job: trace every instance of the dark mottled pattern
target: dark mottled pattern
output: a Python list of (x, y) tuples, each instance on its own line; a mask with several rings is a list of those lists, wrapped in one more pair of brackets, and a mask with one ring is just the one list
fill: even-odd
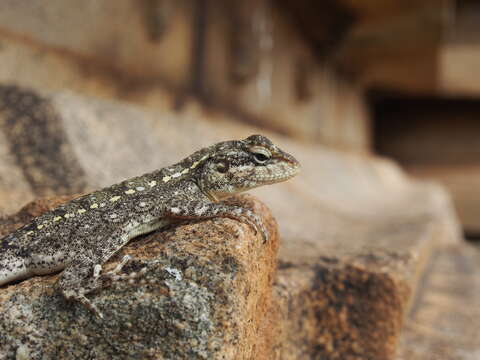
[(68, 194), (81, 192), (85, 190), (86, 184), (83, 170), (77, 162), (76, 158), (67, 140), (66, 135), (59, 117), (48, 100), (41, 97), (33, 91), (14, 86), (0, 86), (0, 130), (4, 132), (5, 136), (9, 143), (10, 149), (35, 194), (39, 196)]
[(264, 242), (268, 239), (268, 234), (259, 217), (250, 210), (221, 200), (236, 193), (259, 186), (287, 180), (299, 172), (299, 164), (292, 156), (279, 149), (263, 136), (255, 135), (241, 141), (226, 141), (198, 151), (177, 164), (123, 182), (70, 201), (36, 218), (30, 223), (0, 240), (0, 285), (11, 281), (65, 269), (59, 281), (59, 286), (64, 296), (77, 300), (100, 315), (93, 304), (84, 295), (102, 286), (101, 266), (132, 238), (165, 226), (175, 219), (205, 219), (217, 217), (228, 217), (248, 224), (263, 235)]

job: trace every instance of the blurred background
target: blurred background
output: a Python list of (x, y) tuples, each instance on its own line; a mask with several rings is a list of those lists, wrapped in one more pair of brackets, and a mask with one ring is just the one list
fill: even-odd
[[(330, 247), (353, 243), (361, 250), (370, 246), (371, 242), (356, 239), (379, 234), (377, 243), (389, 250), (402, 242), (393, 236), (409, 216), (421, 222), (426, 210), (414, 210), (423, 202), (433, 212), (443, 208), (450, 224), (459, 224), (460, 232), (471, 240), (480, 239), (480, 120), (480, 2), (472, 0), (253, 0), (233, 1), (211, 0), (62, 0), (25, 1), (5, 0), (0, 2), (0, 110), (4, 120), (0, 119), (0, 187), (1, 211), (10, 214), (35, 197), (84, 192), (173, 162), (202, 146), (235, 134), (236, 138), (258, 131), (272, 136), (304, 162), (303, 177), (264, 198), (278, 217), (283, 236), (279, 262), (296, 263), (286, 255), (311, 249), (318, 238)], [(420, 242), (404, 246), (402, 254), (420, 254), (404, 277), (413, 280), (412, 290), (426, 287), (425, 271), (424, 251), (441, 248)], [(429, 331), (410, 325), (410, 343), (424, 335), (431, 341), (418, 358), (423, 360), (441, 337), (449, 347), (451, 333), (436, 334), (433, 324), (442, 322), (432, 314), (422, 325)], [(49, 99), (62, 122), (43, 122), (47, 117), (23, 109), (34, 100), (26, 95), (30, 90)], [(450, 195), (432, 201), (426, 190), (399, 185), (411, 179), (433, 180), (443, 185)], [(471, 287), (478, 269), (460, 267), (465, 279), (464, 291)], [(471, 347), (479, 354), (480, 345), (473, 335), (464, 349)], [(447, 313), (458, 305), (438, 305), (436, 314)], [(27, 92), (16, 97), (9, 92), (12, 86)], [(144, 112), (154, 114), (156, 125), (142, 117)], [(448, 213), (448, 196), (452, 198), (456, 214)], [(458, 265), (468, 262), (462, 255), (451, 260)], [(408, 347), (402, 359), (416, 359)], [(386, 359), (386, 353), (378, 353), (368, 359)], [(467, 306), (478, 302), (472, 292)], [(316, 230), (304, 230), (321, 219)], [(424, 236), (413, 230), (408, 239)], [(434, 359), (473, 359), (459, 356)], [(406, 301), (419, 307), (423, 300)], [(413, 315), (411, 324), (422, 322)], [(443, 237), (455, 238), (453, 230)], [(380, 227), (391, 221), (392, 228)], [(455, 336), (461, 335), (462, 321)]]
[(194, 0), (46, 1), (41, 2), (5, 0), (0, 3), (0, 81), (43, 90), (71, 90), (93, 96), (120, 100), (156, 109), (163, 109), (168, 106), (179, 111), (192, 99), (218, 117), (226, 117), (298, 139), (356, 153), (374, 153), (395, 159), (415, 176), (440, 180), (451, 191), (462, 223), (468, 236), (474, 238), (480, 236), (480, 223), (476, 221), (480, 198), (476, 186), (480, 181), (480, 143), (477, 138), (480, 128), (476, 117), (480, 112), (480, 80), (477, 69), (480, 53), (478, 33), (480, 25), (480, 5), (474, 0), (435, 0), (407, 1), (385, 0), (268, 1), (258, 0), (234, 1)]

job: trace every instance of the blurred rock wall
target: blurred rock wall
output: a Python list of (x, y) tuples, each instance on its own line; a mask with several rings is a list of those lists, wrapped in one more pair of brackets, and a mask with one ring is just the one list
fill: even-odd
[(156, 108), (174, 107), (179, 109), (192, 99), (223, 115), (306, 140), (321, 142), (333, 147), (362, 152), (369, 151), (370, 136), (368, 114), (361, 88), (337, 73), (328, 62), (318, 63), (311, 46), (288, 16), (288, 11), (277, 3), (265, 1), (228, 2), (209, 0), (190, 0), (172, 1), (166, 0), (72, 1), (7, 1), (0, 3), (0, 82), (20, 84), (42, 90), (70, 89), (87, 94), (109, 98), (116, 98)]

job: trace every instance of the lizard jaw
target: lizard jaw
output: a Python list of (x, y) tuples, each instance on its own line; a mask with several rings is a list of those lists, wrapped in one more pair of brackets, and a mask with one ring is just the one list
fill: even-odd
[(298, 162), (283, 161), (277, 164), (276, 164), (269, 168), (268, 166), (263, 170), (257, 170), (253, 176), (251, 180), (258, 183), (257, 187), (258, 186), (272, 184), (285, 181), (290, 179), (297, 175), (300, 171), (300, 166)]

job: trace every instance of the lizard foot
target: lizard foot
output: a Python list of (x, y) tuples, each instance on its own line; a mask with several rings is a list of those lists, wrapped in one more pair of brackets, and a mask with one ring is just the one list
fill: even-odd
[(93, 313), (98, 318), (103, 319), (104, 317), (101, 311), (82, 293), (76, 293), (70, 290), (68, 291), (64, 291), (62, 292), (65, 298), (70, 301), (74, 301), (78, 302)]
[(102, 275), (102, 279), (107, 279), (113, 281), (131, 281), (144, 275), (148, 269), (145, 267), (141, 269), (137, 272), (133, 272), (129, 274), (118, 274), (122, 269), (126, 263), (132, 259), (130, 255), (125, 255), (122, 259), (120, 263), (111, 271), (108, 272)]
[(129, 255), (125, 255), (122, 259), (120, 263), (112, 270), (103, 275), (109, 277), (112, 277), (114, 276), (122, 270), (126, 263), (132, 259), (133, 258)]

